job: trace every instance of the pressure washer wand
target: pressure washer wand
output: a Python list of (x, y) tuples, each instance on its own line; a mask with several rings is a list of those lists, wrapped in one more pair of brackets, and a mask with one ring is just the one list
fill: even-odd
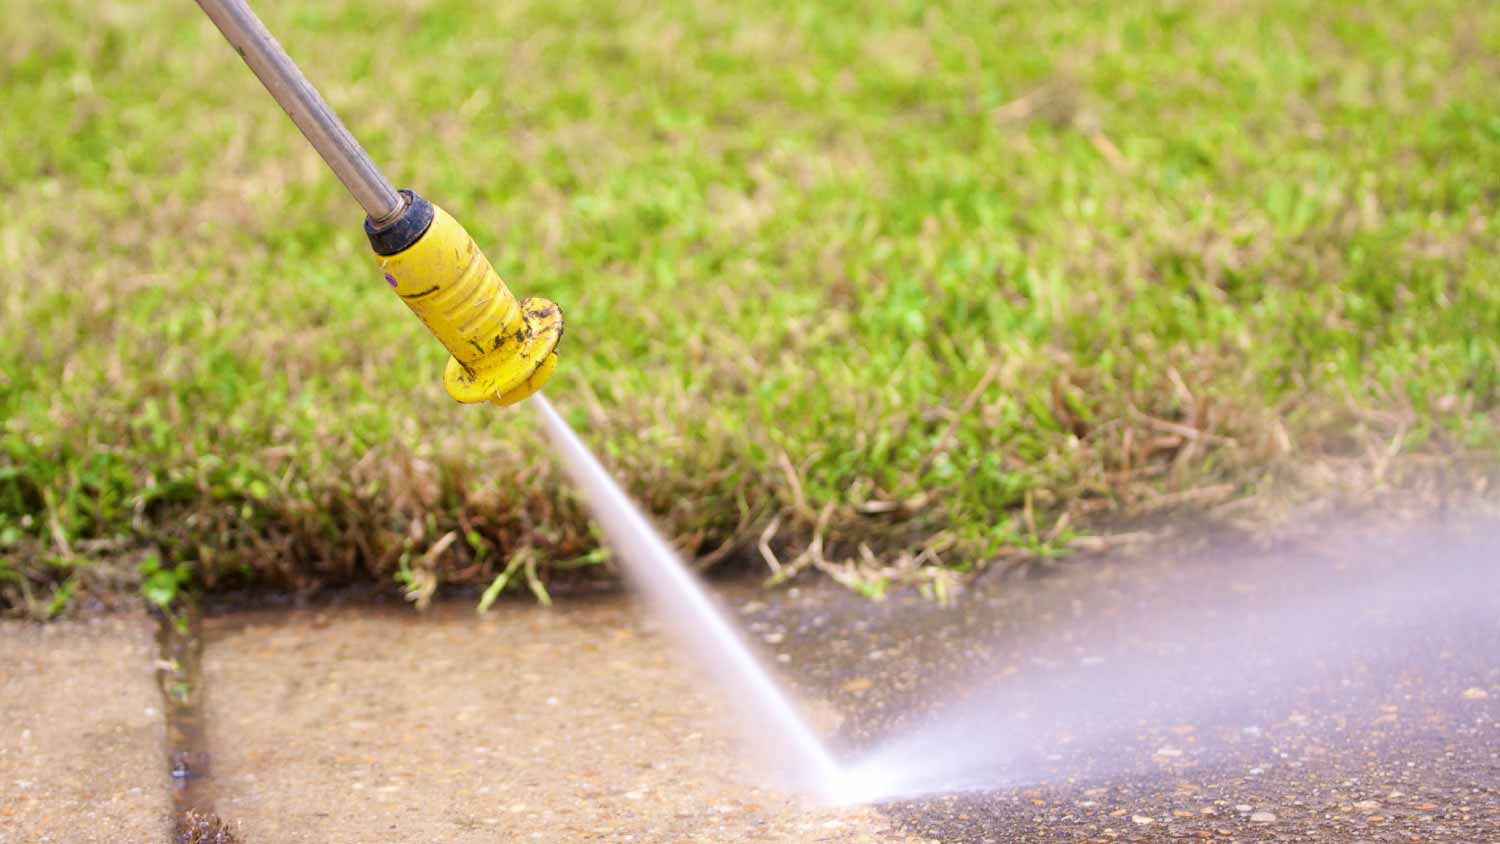
[(396, 190), (244, 0), (196, 0), (366, 213), (365, 230), (386, 281), (452, 355), (444, 372), (445, 388), (454, 399), (467, 403), (486, 401), (508, 406), (540, 390), (556, 367), (556, 347), (562, 333), (562, 314), (556, 303), (535, 297), (517, 301), (464, 228), (441, 209), (409, 190)]

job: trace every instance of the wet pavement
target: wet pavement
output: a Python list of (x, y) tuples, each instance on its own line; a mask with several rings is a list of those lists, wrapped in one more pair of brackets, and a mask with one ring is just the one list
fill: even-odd
[[(874, 605), (822, 579), (771, 592), (744, 582), (715, 588), (847, 760), (875, 759), (884, 776), (922, 795), (893, 793), (877, 807), (829, 808), (811, 805), (760, 779), (720, 700), (624, 595), (566, 597), (552, 611), (516, 600), (478, 618), (467, 603), (445, 604), (422, 616), (404, 607), (241, 611), (205, 620), (201, 671), (191, 679), (202, 732), (193, 731), (191, 802), (237, 824), (243, 843), (484, 841), (1097, 842), (1133, 841), (1500, 842), (1500, 531), (1458, 523), (1434, 529), (1348, 528), (1301, 544), (1227, 550), (1210, 543), (989, 575), (948, 609), (907, 594)], [(0, 627), (0, 841), (168, 841), (166, 816), (173, 793), (163, 738), (149, 627), (134, 619), (91, 624)]]
[(120, 617), (85, 623), (65, 623), (43, 626), (26, 623), (0, 624), (0, 844), (166, 841), (171, 803), (164, 775), (161, 699), (154, 677), (154, 624), (142, 617)]
[(990, 577), (949, 611), (904, 598), (871, 608), (816, 589), (786, 600), (760, 600), (742, 614), (753, 630), (780, 649), (804, 687), (823, 690), (834, 708), (849, 714), (837, 736), (847, 757), (886, 747), (884, 764), (910, 780), (932, 761), (970, 789), (894, 800), (879, 807), (908, 831), (941, 842), (1169, 841), (1500, 842), (1500, 529), (1457, 524), (1419, 531), (1371, 525), (1269, 549), (1203, 547), (1067, 563), (1033, 576)]

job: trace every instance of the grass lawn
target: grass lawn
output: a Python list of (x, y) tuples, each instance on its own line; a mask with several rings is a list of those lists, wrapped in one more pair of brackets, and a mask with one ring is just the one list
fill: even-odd
[[(940, 589), (955, 574), (1000, 558), (1067, 553), (1104, 524), (1149, 510), (1254, 514), (1296, 496), (1425, 482), (1483, 483), (1500, 443), (1500, 5), (1453, 0), (1128, 2), (600, 2), (596, 0), (259, 0), (257, 9), (386, 171), (463, 219), (515, 291), (557, 299), (568, 318), (560, 368), (547, 394), (685, 550), (699, 555), (767, 552), (785, 567), (816, 565), (868, 591), (913, 578)], [(0, 180), (7, 200), (0, 234), (0, 607), (40, 616), (137, 585), (143, 561), (207, 587), (303, 588), (375, 578), (427, 595), (441, 584), (544, 583), (598, 569), (605, 558), (526, 409), (456, 406), (439, 384), (444, 354), (375, 273), (353, 203), (192, 2), (2, 1)]]

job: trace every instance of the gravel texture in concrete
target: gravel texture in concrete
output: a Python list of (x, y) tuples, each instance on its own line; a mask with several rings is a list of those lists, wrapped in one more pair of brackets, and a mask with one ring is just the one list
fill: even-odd
[(96, 621), (39, 625), (19, 622), (0, 624), (0, 796), (0, 844), (120, 842), (156, 842), (168, 839), (171, 802), (170, 782), (165, 763), (160, 694), (154, 678), (154, 623), (141, 616), (120, 616)]
[(481, 620), (466, 606), (439, 607), (423, 616), (404, 608), (245, 613), (208, 621), (204, 673), (214, 806), (220, 816), (239, 825), (245, 844), (305, 842), (680, 842), (862, 842), (914, 840), (870, 809), (835, 810), (811, 806), (747, 777), (714, 702), (700, 694), (674, 650), (639, 624), (628, 603), (616, 599), (572, 600), (556, 611), (510, 602)]

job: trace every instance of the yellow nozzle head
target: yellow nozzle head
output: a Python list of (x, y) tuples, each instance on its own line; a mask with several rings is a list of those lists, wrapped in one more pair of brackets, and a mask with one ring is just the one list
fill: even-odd
[(547, 356), (527, 380), (520, 385), (503, 394), (491, 399), (494, 404), (502, 406), (508, 406), (519, 402), (531, 395), (540, 391), (549, 379), (557, 364), (558, 357), (555, 351)]
[(439, 207), (431, 206), (432, 221), (414, 242), (393, 254), (376, 256), (387, 282), (452, 355), (444, 372), (444, 384), (451, 397), (463, 403), (491, 402), (501, 405), (513, 404), (540, 390), (556, 367), (556, 348), (563, 330), (561, 309), (553, 302), (533, 296), (517, 301), (464, 228)]

